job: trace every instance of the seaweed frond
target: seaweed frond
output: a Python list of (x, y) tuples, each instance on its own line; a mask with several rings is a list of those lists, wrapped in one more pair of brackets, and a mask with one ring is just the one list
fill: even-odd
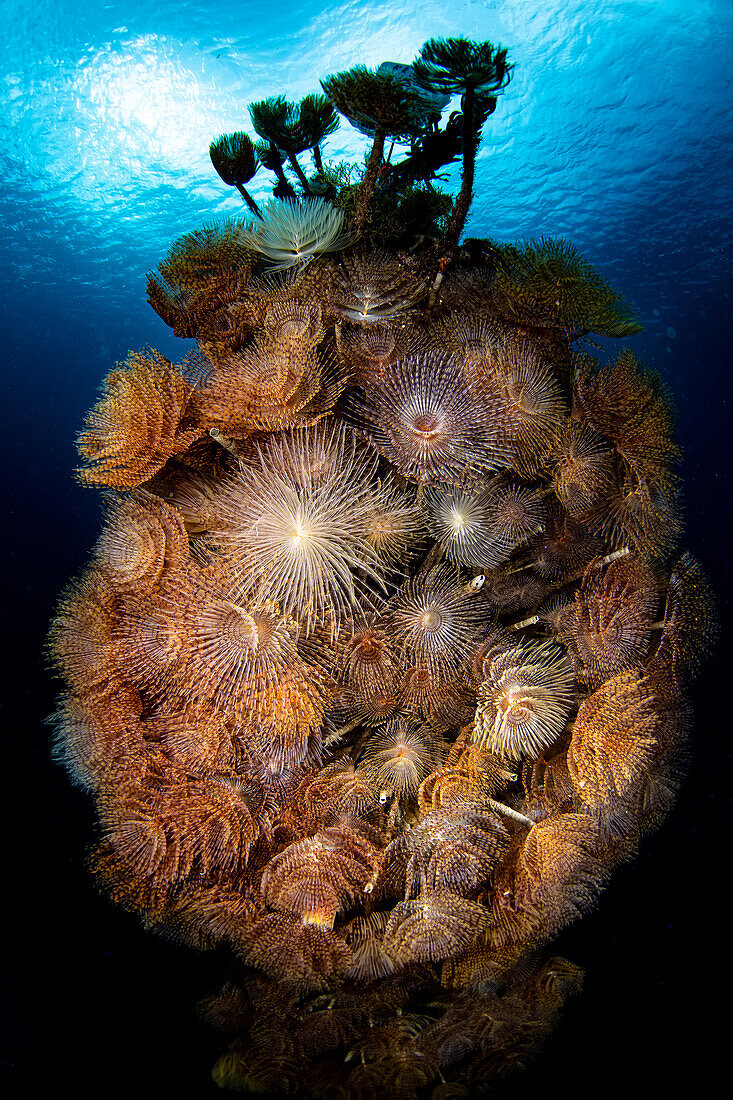
[(639, 332), (641, 327), (632, 310), (621, 294), (614, 290), (568, 240), (542, 237), (517, 246), (504, 246), (497, 254), (497, 264), (494, 287), (494, 300), (498, 311), (506, 320), (534, 327), (559, 328), (573, 340), (590, 332), (613, 338), (625, 338)]
[(237, 187), (253, 213), (259, 216), (259, 207), (243, 186), (255, 175), (258, 165), (258, 159), (253, 142), (246, 133), (240, 131), (221, 136), (211, 143), (209, 150), (211, 161), (218, 174), (227, 185)]

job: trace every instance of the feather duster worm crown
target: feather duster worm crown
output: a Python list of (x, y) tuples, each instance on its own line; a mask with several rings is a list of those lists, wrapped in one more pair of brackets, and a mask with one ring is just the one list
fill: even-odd
[[(623, 338), (637, 330), (629, 307), (567, 242), (539, 241), (513, 247), (460, 238), (470, 202), (477, 145), (513, 70), (503, 47), (452, 39), (427, 42), (416, 64), (351, 68), (296, 105), (277, 95), (250, 107), (260, 144), (241, 131), (212, 142), (211, 159), (223, 183), (238, 188), (250, 214), (182, 237), (148, 279), (148, 301), (175, 333), (199, 343), (179, 366), (147, 348), (111, 370), (78, 438), (81, 483), (106, 489), (105, 522), (87, 569), (62, 594), (49, 637), (49, 655), (65, 685), (54, 720), (54, 756), (95, 800), (101, 827), (91, 866), (103, 889), (152, 928), (198, 950), (229, 949), (233, 978), (204, 1002), (204, 1013), (231, 1038), (212, 1075), (225, 1089), (326, 1098), (468, 1096), (531, 1059), (582, 977), (572, 964), (547, 953), (553, 936), (595, 904), (616, 863), (633, 855), (644, 832), (661, 823), (673, 799), (691, 715), (687, 691), (717, 633), (712, 596), (701, 566), (682, 549), (671, 411), (663, 385), (627, 349), (603, 365), (577, 345), (587, 333)], [(319, 147), (337, 125), (336, 108), (373, 142), (363, 170), (323, 161)], [(461, 190), (454, 201), (434, 186), (439, 169), (461, 157)], [(260, 171), (273, 172), (273, 200), (262, 209), (243, 188)], [(386, 136), (412, 141), (403, 159), (384, 157)], [(441, 128), (441, 110), (460, 93), (461, 105)], [(298, 157), (309, 151), (317, 171), (310, 178)]]

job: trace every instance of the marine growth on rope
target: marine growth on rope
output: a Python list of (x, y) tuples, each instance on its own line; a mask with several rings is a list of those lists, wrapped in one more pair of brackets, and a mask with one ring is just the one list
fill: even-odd
[[(664, 818), (675, 793), (691, 714), (686, 691), (716, 633), (704, 571), (683, 548), (671, 407), (663, 384), (625, 347), (601, 363), (592, 334), (623, 340), (639, 330), (630, 307), (568, 242), (543, 239), (512, 245), (463, 236), (474, 185), (475, 154), (514, 71), (505, 47), (455, 38), (427, 41), (415, 62), (337, 72), (297, 104), (280, 95), (250, 105), (252, 127), (213, 140), (210, 158), (223, 183), (241, 192), (243, 212), (178, 239), (148, 278), (148, 301), (175, 334), (198, 342), (177, 365), (150, 348), (132, 352), (109, 373), (78, 437), (80, 483), (105, 489), (105, 521), (88, 566), (61, 594), (48, 651), (64, 684), (54, 721), (56, 757), (96, 802), (101, 834), (90, 865), (104, 891), (155, 930), (200, 950), (224, 946), (232, 958), (232, 979), (204, 1002), (204, 1013), (229, 1035), (213, 1071), (217, 1084), (245, 1092), (323, 1098), (472, 1096), (531, 1057), (582, 980), (577, 966), (552, 954), (552, 938), (595, 904), (611, 873)], [(328, 159), (325, 144), (342, 117), (369, 141), (363, 167)], [(455, 197), (438, 188), (440, 169), (459, 159), (462, 183)], [(265, 177), (273, 184), (269, 202), (259, 199)]]

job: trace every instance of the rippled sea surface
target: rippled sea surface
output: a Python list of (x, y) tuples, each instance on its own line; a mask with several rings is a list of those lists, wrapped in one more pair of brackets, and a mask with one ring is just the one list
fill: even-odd
[[(210, 1054), (190, 1006), (214, 982), (197, 957), (154, 941), (96, 897), (82, 864), (92, 825), (88, 808), (47, 760), (47, 732), (39, 725), (53, 694), (38, 655), (55, 593), (84, 560), (98, 523), (98, 497), (72, 483), (75, 433), (102, 377), (129, 350), (150, 343), (175, 360), (186, 351), (145, 303), (145, 277), (176, 236), (241, 209), (241, 200), (215, 176), (207, 154), (213, 136), (248, 126), (247, 102), (281, 92), (293, 100), (318, 88), (318, 78), (353, 65), (412, 60), (427, 37), (461, 35), (503, 44), (517, 67), (511, 84), (485, 129), (468, 234), (505, 240), (564, 235), (635, 305), (645, 329), (630, 346), (664, 377), (674, 395), (685, 458), (687, 543), (712, 574), (725, 615), (730, 591), (731, 296), (733, 180), (733, 4), (728, 0), (403, 0), (191, 2), (0, 0), (0, 238), (2, 246), (4, 542), (9, 684), (4, 694), (10, 847), (9, 894), (20, 929), (9, 950), (17, 980), (8, 1001), (10, 1046), (1, 1063), (15, 1081), (28, 1083), (42, 1060), (56, 1086), (105, 1085), (116, 1076), (143, 1097), (158, 1089), (208, 1096)], [(586, 993), (568, 1015), (535, 1079), (549, 1086), (610, 1088), (632, 1090), (635, 1082), (678, 1082), (718, 1056), (713, 1009), (723, 949), (723, 844), (731, 762), (725, 642), (699, 688), (697, 733), (690, 778), (664, 834), (647, 842), (637, 862), (619, 873), (596, 915), (565, 935), (559, 949), (589, 969)], [(362, 157), (367, 142), (344, 121), (327, 146), (327, 158)]]

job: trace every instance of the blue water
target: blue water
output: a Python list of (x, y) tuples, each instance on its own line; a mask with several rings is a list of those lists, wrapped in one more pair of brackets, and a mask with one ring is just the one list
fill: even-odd
[[(291, 100), (318, 89), (318, 77), (361, 63), (411, 60), (430, 36), (463, 35), (506, 45), (517, 69), (485, 131), (468, 234), (508, 240), (539, 235), (565, 235), (634, 303), (645, 328), (631, 346), (669, 382), (679, 413), (678, 433), (685, 450), (687, 545), (705, 562), (726, 606), (729, 596), (732, 274), (733, 119), (732, 115), (733, 5), (729, 0), (392, 0), (171, 3), (1, 0), (0, 5), (0, 238), (3, 244), (2, 328), (5, 602), (14, 659), (4, 701), (11, 775), (10, 822), (26, 892), (21, 924), (39, 931), (23, 958), (21, 987), (37, 991), (23, 1009), (22, 989), (11, 997), (9, 1070), (23, 1073), (50, 1039), (38, 996), (56, 1019), (57, 1081), (75, 1084), (87, 1058), (100, 1064), (127, 1056), (130, 1075), (183, 1082), (211, 1061), (195, 1045), (199, 1032), (190, 1012), (200, 961), (137, 934), (134, 924), (97, 900), (81, 864), (91, 822), (86, 806), (48, 764), (39, 718), (50, 710), (52, 690), (36, 657), (55, 592), (84, 559), (98, 524), (98, 496), (73, 484), (74, 436), (105, 372), (130, 349), (151, 343), (175, 360), (186, 350), (145, 303), (145, 277), (175, 237), (209, 220), (242, 211), (240, 199), (212, 172), (208, 142), (219, 133), (248, 126), (247, 102), (283, 91)], [(561, 946), (590, 969), (589, 990), (549, 1056), (548, 1081), (559, 1081), (577, 1027), (590, 1063), (603, 1064), (619, 1086), (658, 1064), (696, 1066), (708, 1057), (709, 1006), (721, 942), (718, 848), (728, 796), (730, 710), (723, 691), (725, 649), (701, 685), (695, 763), (672, 822), (618, 878), (601, 910)], [(367, 142), (344, 121), (325, 149), (327, 158), (363, 156)], [(151, 1033), (157, 1026), (180, 1059), (167, 1079)], [(705, 941), (705, 968), (691, 963), (690, 942)]]

